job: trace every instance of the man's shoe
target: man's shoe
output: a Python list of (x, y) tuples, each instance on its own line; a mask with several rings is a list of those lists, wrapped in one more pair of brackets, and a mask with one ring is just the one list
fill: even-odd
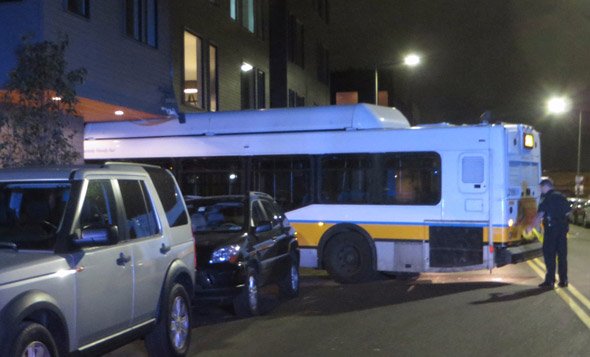
[(567, 287), (568, 287), (568, 283), (567, 281), (563, 282), (560, 281), (558, 284), (558, 286), (562, 288)]
[(544, 282), (538, 285), (539, 288), (548, 289), (553, 289), (554, 287), (554, 283)]

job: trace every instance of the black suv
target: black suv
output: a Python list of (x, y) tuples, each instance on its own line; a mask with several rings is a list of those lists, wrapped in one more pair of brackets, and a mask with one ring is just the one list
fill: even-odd
[(271, 196), (263, 193), (252, 192), (245, 195), (233, 195), (191, 198), (186, 198), (187, 207), (191, 216), (197, 254), (196, 298), (203, 300), (216, 300), (221, 303), (232, 303), (237, 316), (259, 315), (259, 289), (270, 283), (277, 283), (283, 296), (294, 297), (299, 293), (299, 250), (295, 232), (290, 225), (283, 212)]

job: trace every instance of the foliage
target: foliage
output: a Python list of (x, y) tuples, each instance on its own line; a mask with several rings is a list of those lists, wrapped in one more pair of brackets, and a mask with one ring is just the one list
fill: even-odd
[(66, 72), (65, 52), (69, 42), (64, 38), (57, 42), (45, 41), (31, 44), (26, 38), (17, 50), (17, 66), (9, 75), (9, 79), (6, 85), (7, 92), (3, 99), (0, 111), (0, 165), (4, 167), (19, 166), (67, 164), (75, 161), (81, 156), (72, 143), (76, 133), (69, 128), (73, 118), (77, 117), (75, 106), (77, 102), (75, 85), (83, 83), (86, 73), (85, 68)]

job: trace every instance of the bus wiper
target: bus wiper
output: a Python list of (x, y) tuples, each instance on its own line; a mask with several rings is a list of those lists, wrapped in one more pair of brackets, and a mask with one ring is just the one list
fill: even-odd
[(18, 250), (18, 248), (16, 244), (12, 242), (0, 242), (0, 249), (9, 248), (7, 249), (12, 249), (16, 251)]

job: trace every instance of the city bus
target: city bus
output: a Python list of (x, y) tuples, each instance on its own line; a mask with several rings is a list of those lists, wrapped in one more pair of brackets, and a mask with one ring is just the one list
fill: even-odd
[(526, 124), (490, 123), (455, 125), (446, 123), (412, 126), (397, 109), (366, 104), (188, 114), (183, 121), (172, 119), (121, 122), (87, 123), (85, 131), (84, 153), (86, 161), (122, 160), (152, 163), (167, 167), (175, 174), (185, 195), (205, 196), (260, 191), (271, 194), (286, 211), (286, 216), (296, 230), (301, 251), (300, 266), (324, 269), (336, 280), (342, 282), (358, 282), (368, 280), (376, 271), (400, 273), (443, 272), (488, 269), (533, 258), (541, 255), (541, 244), (525, 229), (534, 218), (540, 193), (538, 188), (541, 172), (539, 133)]

